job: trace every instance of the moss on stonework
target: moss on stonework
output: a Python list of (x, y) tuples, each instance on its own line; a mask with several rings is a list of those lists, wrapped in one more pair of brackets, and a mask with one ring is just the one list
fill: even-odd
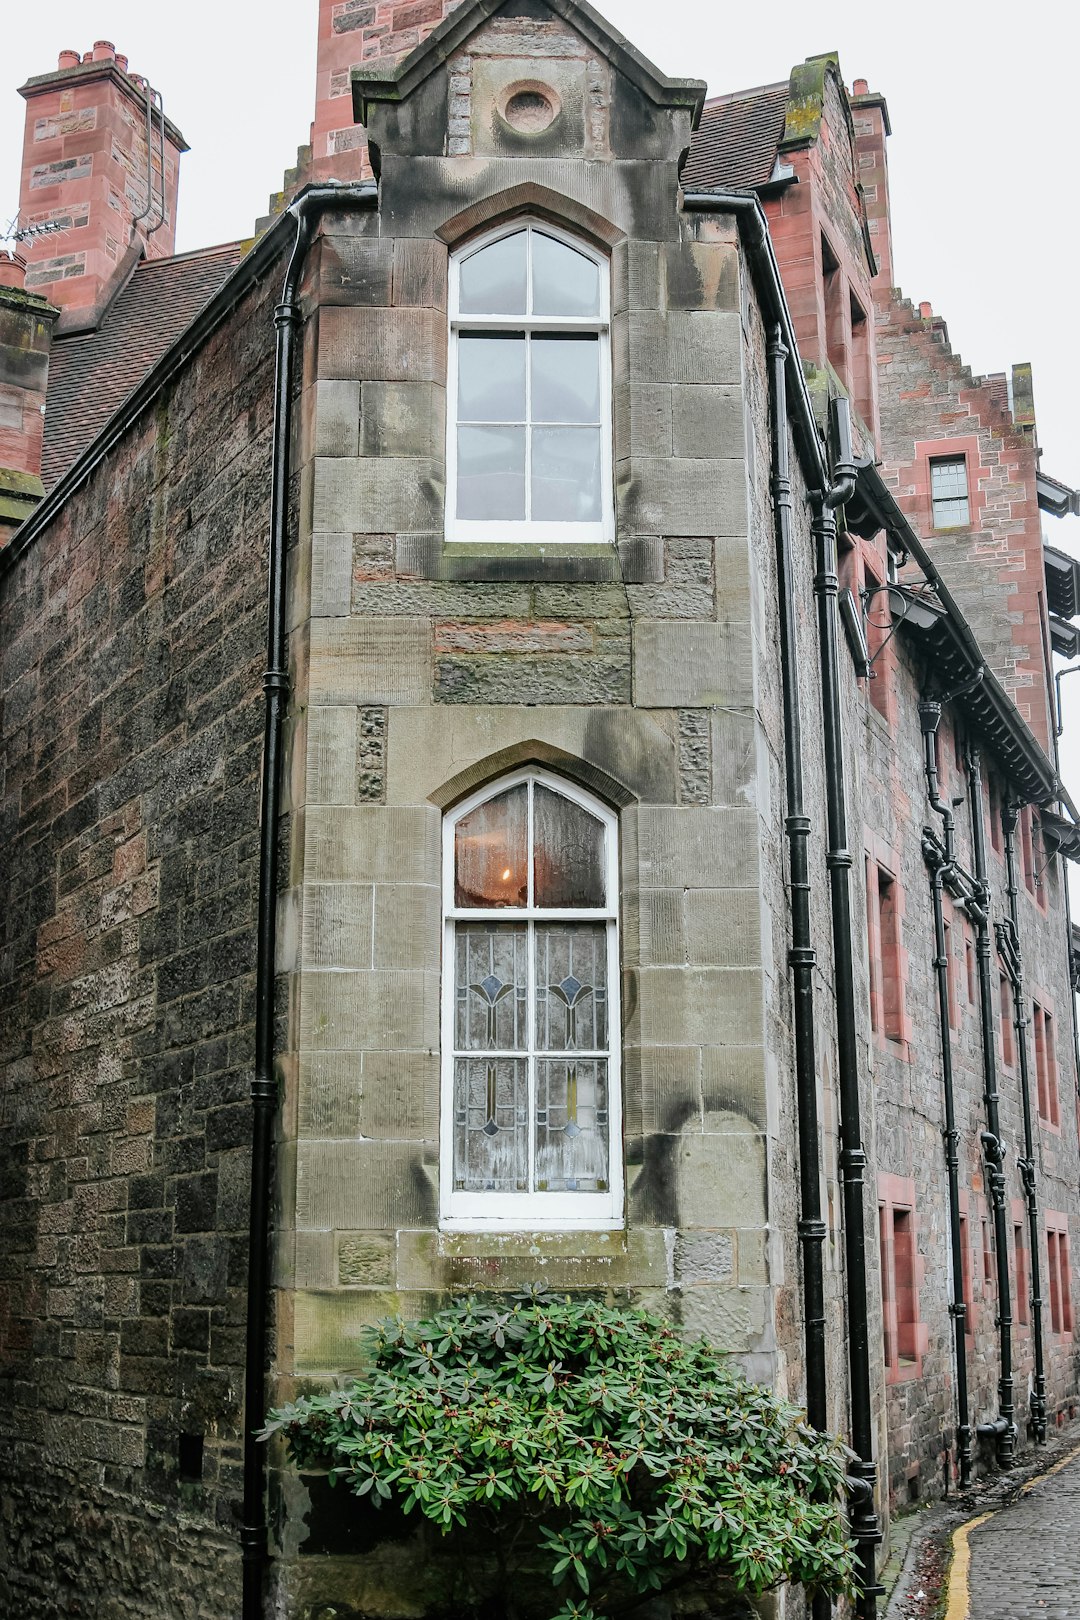
[(29, 500), (38, 500), (44, 496), (44, 486), (39, 476), (25, 471), (0, 468), (0, 495), (6, 494)]
[(36, 315), (56, 316), (60, 313), (45, 296), (18, 288), (0, 285), (0, 306)]
[(0, 469), (0, 521), (7, 525), (21, 523), (27, 518), (44, 495), (44, 488), (39, 476), (11, 469)]
[(838, 52), (829, 52), (809, 59), (792, 70), (784, 131), (780, 147), (810, 143), (818, 138), (823, 113), (826, 75), (830, 67), (838, 70), (839, 64)]

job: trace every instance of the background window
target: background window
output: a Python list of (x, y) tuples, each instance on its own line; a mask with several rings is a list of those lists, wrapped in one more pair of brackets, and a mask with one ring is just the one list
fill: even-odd
[(445, 849), (446, 944), (444, 958), (443, 1052), (442, 1207), (445, 1223), (464, 1226), (584, 1227), (621, 1225), (622, 1191), (620, 1110), (616, 826), (605, 807), (558, 779), (528, 772), (470, 799), (447, 819)]
[(879, 1205), (879, 1235), (881, 1247), (881, 1274), (885, 1365), (890, 1381), (917, 1371), (920, 1348), (920, 1328), (913, 1210), (886, 1202)]
[(1071, 1334), (1073, 1330), (1073, 1318), (1071, 1293), (1070, 1247), (1066, 1215), (1047, 1212), (1047, 1244), (1051, 1329), (1056, 1334)]
[(966, 526), (970, 520), (966, 459), (962, 456), (930, 459), (932, 518), (934, 528), (943, 529)]
[(451, 263), (447, 533), (453, 539), (603, 540), (613, 537), (611, 487), (610, 370), (608, 339), (609, 275), (607, 261), (546, 227), (527, 224), (463, 250)]
[(1039, 1118), (1054, 1129), (1060, 1127), (1060, 1107), (1053, 1023), (1052, 1015), (1037, 1002), (1032, 1002), (1032, 1018)]

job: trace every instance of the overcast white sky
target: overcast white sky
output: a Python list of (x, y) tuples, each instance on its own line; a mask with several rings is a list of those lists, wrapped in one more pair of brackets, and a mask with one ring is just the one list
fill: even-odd
[[(865, 0), (836, 0), (815, 6), (793, 0), (739, 7), (708, 0), (604, 0), (599, 9), (666, 72), (706, 78), (712, 94), (779, 81), (805, 56), (836, 49), (847, 81), (860, 77), (887, 97), (893, 129), (890, 160), (897, 281), (910, 298), (929, 301), (948, 323), (951, 342), (976, 372), (1007, 370), (1015, 361), (1032, 361), (1044, 469), (1074, 486), (1080, 481), (1080, 391), (1077, 387), (1075, 116), (1079, 9), (1069, 0), (1042, 0), (1023, 13), (999, 0), (919, 0), (886, 8)], [(88, 50), (96, 39), (109, 39), (162, 91), (166, 110), (192, 146), (182, 165), (177, 237), (180, 250), (248, 235), (306, 136), (313, 112), (317, 0), (264, 0), (258, 5), (189, 0), (177, 10), (138, 0), (51, 0), (48, 8), (7, 8), (0, 90), (0, 230), (16, 212), (24, 105), (15, 88), (32, 74), (54, 69), (60, 48)], [(1080, 553), (1080, 520), (1049, 521), (1049, 538)], [(1080, 719), (1079, 680), (1067, 684), (1073, 712)], [(1079, 747), (1067, 775), (1080, 787)]]

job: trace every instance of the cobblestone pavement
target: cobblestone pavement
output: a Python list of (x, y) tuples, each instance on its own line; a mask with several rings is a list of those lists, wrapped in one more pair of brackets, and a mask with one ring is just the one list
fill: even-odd
[(1039, 1481), (1021, 1498), (1000, 1510), (970, 1533), (969, 1620), (1080, 1620), (1080, 1456), (1057, 1472)]

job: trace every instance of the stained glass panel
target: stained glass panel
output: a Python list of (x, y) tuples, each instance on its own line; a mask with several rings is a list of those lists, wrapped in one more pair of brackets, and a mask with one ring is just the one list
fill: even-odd
[(608, 1189), (608, 1106), (607, 1063), (603, 1060), (575, 1058), (537, 1060), (536, 1120), (536, 1189), (549, 1192), (600, 1192)]
[(459, 924), (456, 931), (455, 1046), (460, 1052), (523, 1051), (527, 1044), (527, 925), (481, 925)]
[(570, 924), (538, 925), (535, 930), (536, 972), (536, 1049), (546, 1052), (576, 1052), (603, 1051), (607, 1045), (607, 930), (603, 924)]
[(463, 907), (484, 907), (525, 906), (527, 899), (527, 786), (523, 783), (482, 803), (458, 822), (455, 831), (455, 905)]
[(528, 1092), (526, 1059), (494, 1058), (482, 1059), (457, 1058), (454, 1065), (454, 1186), (461, 1191), (527, 1192), (528, 1186)]
[(605, 903), (605, 831), (602, 823), (575, 802), (537, 783), (534, 789), (534, 872), (535, 904), (544, 907), (602, 907)]

